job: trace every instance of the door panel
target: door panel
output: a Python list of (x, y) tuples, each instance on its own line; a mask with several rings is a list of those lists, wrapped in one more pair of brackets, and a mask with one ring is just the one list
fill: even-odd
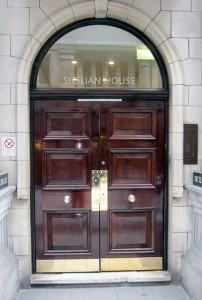
[(47, 211), (44, 214), (45, 226), (47, 233), (47, 239), (46, 244), (47, 252), (56, 251), (54, 250), (77, 253), (82, 252), (86, 252), (90, 253), (90, 240), (88, 240), (90, 225), (90, 217), (88, 213), (81, 211), (65, 213), (64, 212), (54, 213)]
[(109, 112), (110, 123), (109, 126), (109, 138), (112, 139), (156, 139), (156, 111), (151, 109), (152, 110), (147, 110), (139, 111), (132, 108), (130, 109), (125, 108), (115, 109), (111, 108)]
[(37, 272), (73, 272), (141, 270), (162, 269), (163, 243), (164, 173), (164, 102), (151, 100), (112, 102), (94, 102), (70, 100), (34, 100), (34, 183), (36, 246), (36, 266)]
[(110, 177), (110, 184), (109, 189), (117, 188), (121, 189), (128, 188), (154, 188), (155, 172), (155, 159), (156, 161), (155, 153), (155, 149), (134, 149), (136, 150), (130, 149), (122, 149), (110, 149), (108, 154), (109, 160), (109, 168), (111, 176)]
[(149, 210), (129, 211), (123, 212), (125, 211), (118, 211), (110, 210), (110, 224), (111, 222), (110, 231), (110, 246), (109, 251), (110, 253), (114, 252), (127, 251), (127, 252), (132, 251), (150, 250), (151, 251), (153, 250), (154, 242), (154, 238), (153, 234), (154, 230), (154, 210)]
[(89, 172), (90, 162), (91, 157), (90, 151), (86, 150), (77, 151), (73, 150), (44, 150), (43, 152), (44, 160), (42, 172), (43, 180), (43, 190), (54, 189), (58, 190), (63, 189), (90, 189), (90, 176)]
[(90, 110), (87, 108), (83, 109), (80, 111), (77, 109), (70, 109), (65, 112), (56, 108), (54, 109), (43, 109), (43, 123), (45, 131), (45, 139), (69, 139), (73, 140), (82, 139), (90, 139), (91, 125), (91, 121)]

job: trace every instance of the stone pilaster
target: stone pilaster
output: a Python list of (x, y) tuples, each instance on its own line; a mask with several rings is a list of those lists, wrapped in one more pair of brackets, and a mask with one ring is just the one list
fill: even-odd
[(187, 252), (182, 261), (182, 283), (184, 287), (190, 295), (192, 299), (197, 300), (201, 300), (202, 290), (202, 188), (192, 185), (187, 185), (186, 188), (189, 194), (189, 201), (192, 206), (192, 243), (190, 248)]
[(14, 254), (11, 250), (9, 246), (8, 222), (8, 212), (13, 196), (13, 192), (17, 189), (13, 186), (9, 186), (0, 191), (0, 299), (9, 300), (15, 299), (15, 295), (17, 291), (19, 284), (19, 265), (17, 260)]

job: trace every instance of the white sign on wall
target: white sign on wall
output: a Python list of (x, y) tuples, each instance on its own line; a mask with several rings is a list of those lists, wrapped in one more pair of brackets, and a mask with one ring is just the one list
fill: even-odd
[(14, 137), (2, 137), (2, 156), (16, 156), (16, 138)]

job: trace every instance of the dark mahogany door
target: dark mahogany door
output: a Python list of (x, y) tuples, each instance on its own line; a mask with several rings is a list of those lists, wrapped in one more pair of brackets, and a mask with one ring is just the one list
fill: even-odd
[(91, 170), (99, 167), (99, 150), (98, 146), (99, 126), (99, 103), (80, 103), (76, 101), (34, 101), (34, 131), (35, 139), (34, 143), (35, 149), (35, 161), (34, 165), (35, 171), (35, 211), (36, 233), (36, 271), (41, 272), (99, 271), (99, 212), (91, 212)]
[(123, 101), (119, 103), (107, 103), (101, 106), (100, 123), (100, 151), (101, 161), (105, 161), (107, 164), (101, 164), (101, 169), (107, 169), (109, 174), (108, 199), (108, 211), (100, 211), (100, 229), (101, 269), (104, 271), (123, 270), (135, 270), (162, 269), (163, 243), (163, 218), (164, 196), (164, 174), (165, 170), (164, 165), (165, 158), (164, 123), (164, 103), (160, 101)]
[[(82, 272), (101, 271), (150, 270), (162, 269), (163, 244), (164, 172), (164, 159), (165, 155), (164, 146), (164, 101), (158, 101), (106, 101), (102, 102), (69, 100), (35, 100), (33, 104), (34, 118), (34, 183), (36, 268), (36, 272)], [(96, 189), (100, 189), (100, 202), (95, 210), (95, 201)], [(97, 185), (97, 181), (102, 183), (104, 173), (107, 178), (104, 185)], [(105, 204), (102, 203), (102, 192), (105, 193)], [(97, 175), (92, 181), (92, 173)]]

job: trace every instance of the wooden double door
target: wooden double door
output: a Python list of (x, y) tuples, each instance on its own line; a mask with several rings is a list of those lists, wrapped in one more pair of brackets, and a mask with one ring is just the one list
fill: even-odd
[(163, 268), (164, 223), (165, 179), (165, 130), (164, 126), (165, 112), (165, 106), (164, 101), (156, 100), (135, 100), (95, 101), (61, 100), (33, 100), (33, 131), (34, 135), (33, 152), (34, 178), (33, 183), (34, 187), (33, 198), (35, 211), (34, 222), (34, 245), (36, 272), (88, 272), (142, 270), (158, 270)]

